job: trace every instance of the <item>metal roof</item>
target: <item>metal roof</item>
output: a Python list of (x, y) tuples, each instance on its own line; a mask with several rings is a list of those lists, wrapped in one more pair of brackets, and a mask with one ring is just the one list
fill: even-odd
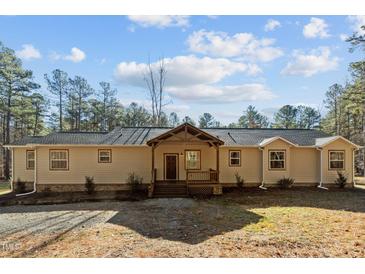
[[(11, 144), (12, 145), (28, 145), (32, 144), (55, 145), (144, 145), (150, 140), (172, 129), (173, 128), (153, 127), (117, 127), (109, 132), (55, 132), (42, 137), (26, 137)], [(330, 135), (317, 130), (299, 129), (258, 129), (236, 128), (203, 128), (202, 130), (215, 137), (223, 141), (225, 146), (258, 146), (263, 142), (268, 139), (276, 137), (280, 137), (298, 146), (314, 146), (321, 143), (319, 139), (323, 138), (330, 139)]]

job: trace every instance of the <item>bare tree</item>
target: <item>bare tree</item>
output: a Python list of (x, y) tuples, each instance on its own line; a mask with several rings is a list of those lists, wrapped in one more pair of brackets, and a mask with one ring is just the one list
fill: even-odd
[(147, 69), (144, 75), (144, 80), (148, 89), (151, 102), (152, 116), (152, 124), (156, 126), (161, 126), (161, 120), (163, 113), (163, 107), (167, 105), (164, 99), (165, 93), (165, 83), (167, 71), (165, 66), (164, 59), (160, 58), (158, 62), (152, 65), (149, 58)]

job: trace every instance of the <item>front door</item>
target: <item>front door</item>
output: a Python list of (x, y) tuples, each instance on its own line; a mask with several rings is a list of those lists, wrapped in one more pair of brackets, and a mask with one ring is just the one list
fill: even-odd
[(164, 155), (165, 159), (165, 180), (177, 180), (178, 178), (178, 154), (166, 154)]

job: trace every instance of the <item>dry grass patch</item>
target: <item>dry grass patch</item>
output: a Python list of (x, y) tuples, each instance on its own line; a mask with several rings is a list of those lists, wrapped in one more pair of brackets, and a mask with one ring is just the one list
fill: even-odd
[(16, 243), (20, 246), (17, 250), (0, 250), (0, 256), (19, 257), (241, 257), (365, 257), (365, 190), (335, 190), (325, 191), (314, 189), (297, 189), (285, 190), (271, 189), (267, 191), (250, 191), (242, 193), (231, 193), (208, 200), (180, 199), (157, 199), (135, 202), (113, 202), (42, 206), (12, 206), (3, 208), (0, 218), (0, 242)]
[(8, 193), (11, 191), (10, 184), (9, 182), (4, 181), (0, 181), (0, 195)]

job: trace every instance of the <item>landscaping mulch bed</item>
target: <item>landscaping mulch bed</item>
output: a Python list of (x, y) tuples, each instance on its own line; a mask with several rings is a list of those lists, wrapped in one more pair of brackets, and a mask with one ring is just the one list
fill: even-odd
[(365, 257), (365, 189), (332, 189), (328, 191), (312, 188), (303, 189), (297, 188), (287, 190), (274, 189), (227, 193), (222, 196), (209, 199), (176, 198), (172, 199), (149, 199), (137, 201), (111, 201), (48, 205), (21, 205), (0, 207), (0, 256), (5, 257)]

